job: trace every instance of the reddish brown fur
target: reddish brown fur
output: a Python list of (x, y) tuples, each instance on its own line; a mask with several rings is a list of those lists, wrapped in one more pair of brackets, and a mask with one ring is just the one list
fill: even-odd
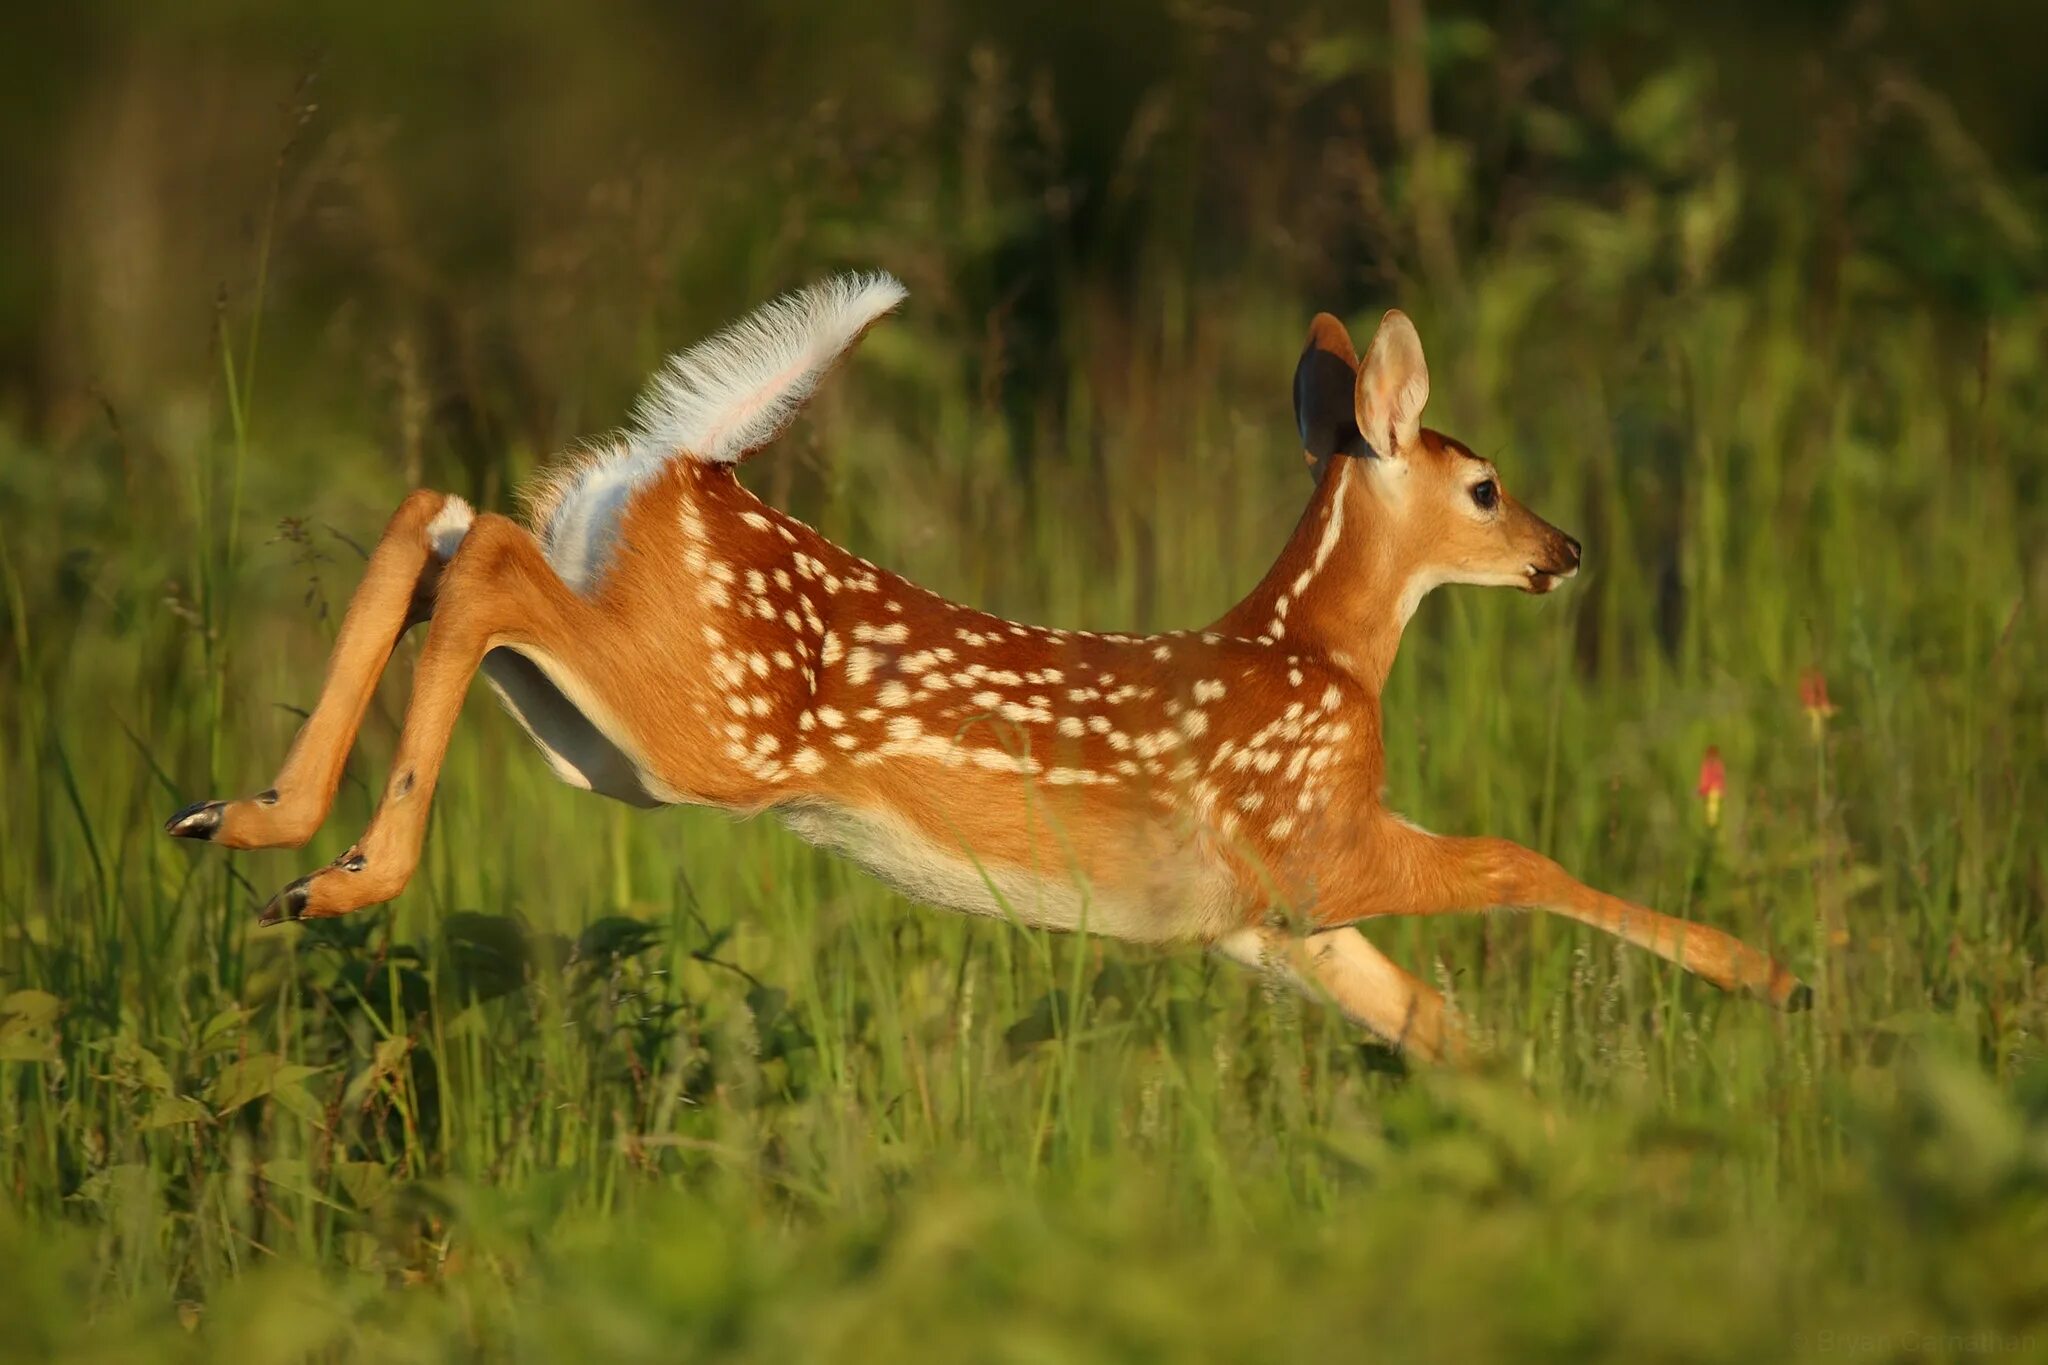
[(982, 910), (971, 883), (982, 876), (998, 910), (1055, 927), (1092, 926), (1125, 938), (1205, 943), (1311, 980), (1372, 1029), (1431, 1057), (1457, 1050), (1439, 996), (1342, 927), (1371, 917), (1523, 905), (1547, 908), (1621, 935), (1717, 982), (1786, 1002), (1799, 983), (1773, 961), (1716, 930), (1659, 915), (1583, 886), (1542, 856), (1500, 840), (1438, 838), (1386, 811), (1379, 693), (1413, 603), (1436, 581), (1512, 582), (1544, 592), (1577, 567), (1578, 545), (1503, 494), (1495, 515), (1478, 516), (1460, 499), (1483, 465), (1465, 447), (1413, 424), (1428, 382), (1411, 328), (1395, 313), (1360, 368), (1340, 325), (1319, 317), (1309, 343), (1357, 369), (1358, 424), (1379, 454), (1333, 458), (1292, 537), (1258, 587), (1207, 631), (1129, 637), (1024, 626), (948, 601), (843, 549), (749, 494), (728, 467), (678, 457), (631, 497), (602, 576), (586, 595), (565, 586), (530, 533), (504, 517), (479, 516), (444, 569), (424, 533), (442, 498), (416, 493), (394, 515), (346, 618), (321, 699), (267, 798), (207, 805), (173, 818), (173, 831), (240, 847), (301, 843), (325, 815), (356, 727), (392, 644), (411, 620), (433, 617), (390, 786), (367, 833), (343, 860), (289, 888), (273, 911), (338, 914), (397, 895), (415, 866), (434, 780), (468, 680), (492, 649), (531, 657), (631, 761), (653, 798), (788, 814), (797, 827), (935, 898)]

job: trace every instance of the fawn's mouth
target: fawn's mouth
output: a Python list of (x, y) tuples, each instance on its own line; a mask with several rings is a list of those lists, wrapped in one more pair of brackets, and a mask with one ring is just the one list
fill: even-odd
[(1565, 568), (1547, 568), (1531, 564), (1526, 567), (1526, 584), (1524, 590), (1534, 595), (1547, 594), (1557, 587), (1559, 583), (1576, 575), (1579, 567), (1575, 564)]

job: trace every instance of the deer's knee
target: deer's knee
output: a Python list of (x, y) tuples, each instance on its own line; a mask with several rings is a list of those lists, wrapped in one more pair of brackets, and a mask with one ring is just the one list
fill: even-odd
[(486, 630), (527, 619), (539, 603), (550, 598), (549, 588), (559, 585), (532, 535), (517, 522), (500, 514), (476, 514), (454, 555), (440, 571), (434, 608), (435, 619), (459, 619)]
[(538, 551), (530, 533), (509, 517), (493, 513), (474, 514), (467, 523), (458, 548), (450, 560), (445, 573), (450, 581), (481, 580), (504, 576), (517, 562), (537, 555)]
[(388, 519), (385, 532), (386, 536), (397, 534), (420, 535), (451, 499), (450, 495), (432, 489), (420, 488), (407, 493)]
[(1477, 847), (1468, 855), (1476, 886), (1496, 905), (1527, 907), (1542, 905), (1577, 887), (1577, 881), (1551, 858), (1510, 840), (1487, 836), (1470, 842)]
[(1396, 831), (1385, 862), (1397, 873), (1390, 880), (1413, 910), (1428, 912), (1466, 910), (1492, 906), (1526, 906), (1541, 903), (1571, 878), (1552, 860), (1510, 840), (1491, 836), (1471, 837), (1441, 836), (1403, 828)]

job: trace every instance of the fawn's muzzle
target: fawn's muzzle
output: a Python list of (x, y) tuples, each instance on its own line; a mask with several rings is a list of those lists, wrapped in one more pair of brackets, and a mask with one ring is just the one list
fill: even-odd
[(1545, 563), (1529, 563), (1526, 591), (1538, 595), (1550, 592), (1562, 581), (1574, 577), (1580, 567), (1582, 556), (1581, 544), (1574, 538), (1558, 531), (1546, 548)]

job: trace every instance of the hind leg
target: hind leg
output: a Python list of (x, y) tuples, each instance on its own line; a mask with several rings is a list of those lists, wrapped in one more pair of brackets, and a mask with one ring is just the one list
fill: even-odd
[(530, 533), (505, 517), (480, 515), (441, 574), (436, 603), (418, 665), (392, 772), (380, 804), (361, 839), (334, 863), (287, 886), (263, 911), (264, 921), (338, 915), (393, 898), (405, 887), (417, 865), (432, 796), (452, 731), (470, 682), (487, 651), (499, 645), (526, 646), (569, 663), (587, 655), (595, 630), (575, 628), (580, 614), (591, 608), (560, 581)]
[(421, 489), (404, 498), (387, 525), (342, 620), (318, 702), (298, 732), (270, 789), (242, 800), (200, 802), (176, 813), (165, 826), (173, 837), (210, 841), (235, 849), (303, 846), (325, 819), (367, 707), (398, 640), (411, 625), (432, 615), (439, 572), (472, 519), (471, 509), (461, 498)]

